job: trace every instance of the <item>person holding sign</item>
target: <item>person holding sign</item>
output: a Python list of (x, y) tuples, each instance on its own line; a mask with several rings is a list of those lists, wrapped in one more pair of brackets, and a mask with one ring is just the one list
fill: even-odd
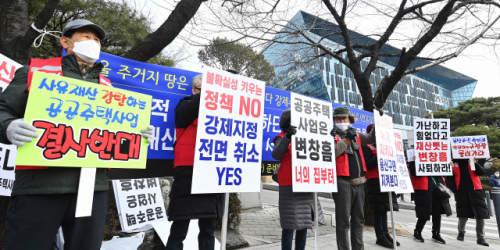
[(351, 115), (348, 107), (343, 106), (335, 108), (333, 115), (335, 126), (331, 133), (335, 140), (335, 148), (336, 164), (338, 180), (338, 192), (332, 194), (335, 205), (335, 214), (337, 229), (336, 233), (338, 249), (349, 249), (349, 227), (351, 232), (351, 244), (353, 249), (364, 249), (363, 238), (364, 216), (363, 208), (365, 197), (364, 184), (366, 181), (365, 175), (367, 170), (363, 153), (361, 149), (362, 145), (375, 144), (375, 127), (369, 134), (357, 133), (351, 123), (355, 123), (355, 117)]
[[(6, 249), (51, 249), (58, 229), (62, 226), (65, 242), (65, 249), (83, 249), (96, 250), (100, 249), (104, 231), (107, 207), (108, 187), (107, 169), (99, 167), (96, 172), (92, 211), (92, 215), (88, 217), (75, 218), (75, 212), (81, 168), (42, 167), (28, 166), (16, 166), (16, 179), (12, 193), (12, 197), (7, 214), (7, 221), (9, 225), (10, 231), (7, 241)], [(62, 46), (67, 52), (67, 56), (48, 59), (31, 59), (30, 64), (16, 71), (14, 78), (0, 98), (0, 143), (13, 144), (21, 147), (38, 137), (37, 128), (28, 123), (23, 121), (34, 70), (38, 71), (60, 75), (93, 83), (111, 86), (111, 82), (100, 74), (103, 67), (103, 63), (93, 63), (99, 58), (100, 50), (100, 41), (105, 38), (105, 31), (99, 26), (87, 20), (78, 19), (68, 23), (63, 30), (60, 42)], [(151, 137), (152, 131), (143, 129), (143, 136), (147, 138)]]
[[(373, 213), (374, 227), (377, 239), (375, 244), (388, 248), (393, 248), (393, 240), (389, 233), (387, 223), (388, 223), (387, 214), (390, 209), (389, 198), (387, 193), (382, 193), (380, 188), (377, 153), (377, 148), (373, 145), (362, 145), (362, 151), (365, 159), (367, 171), (366, 176), (368, 193), (367, 194), (368, 201)], [(395, 212), (399, 209), (395, 192), (392, 192), (393, 208)], [(370, 124), (367, 128), (366, 132), (370, 133), (374, 125)], [(396, 243), (399, 247), (399, 242)]]
[(421, 242), (425, 242), (421, 234), (421, 233), (426, 223), (432, 215), (432, 240), (439, 243), (444, 244), (446, 243), (440, 235), (441, 221), (441, 214), (446, 214), (447, 216), (451, 216), (452, 212), (449, 202), (449, 198), (440, 197), (436, 190), (439, 184), (444, 185), (444, 176), (416, 176), (415, 160), (410, 163), (410, 173), (415, 195), (415, 210), (417, 218), (418, 218), (414, 232), (414, 239)]
[[(456, 204), (456, 212), (459, 219), (458, 228), (459, 233), (458, 234), (457, 240), (464, 241), (465, 228), (468, 218), (476, 219), (476, 224), (477, 244), (485, 246), (490, 246), (484, 239), (485, 231), (485, 224), (484, 220), (490, 218), (489, 213), (483, 194), (483, 190), (479, 176), (484, 175), (485, 171), (483, 167), (474, 158), (472, 163), (470, 159), (454, 159), (450, 163), (453, 170), (453, 176), (446, 177), (447, 186), (454, 192)], [(471, 164), (475, 164), (475, 170), (471, 170)]]
[(200, 232), (198, 238), (199, 249), (210, 250), (214, 249), (215, 240), (214, 233), (216, 226), (216, 218), (222, 218), (223, 212), (223, 199), (221, 194), (191, 194), (193, 170), (198, 123), (198, 119), (202, 82), (202, 76), (201, 74), (194, 77), (191, 83), (193, 95), (180, 100), (175, 109), (176, 141), (174, 151), (174, 181), (170, 195), (171, 199), (168, 210), (168, 220), (173, 221), (166, 248), (168, 250), (174, 250), (183, 249), (183, 242), (186, 237), (191, 219), (199, 219), (199, 226)]
[(295, 250), (304, 250), (306, 245), (307, 229), (313, 229), (313, 216), (314, 210), (311, 205), (315, 202), (313, 193), (301, 192), (293, 192), (292, 185), (292, 169), (291, 140), (292, 136), (296, 134), (298, 128), (290, 125), (291, 119), (291, 110), (287, 109), (282, 113), (279, 125), (283, 131), (274, 138), (274, 148), (271, 154), (273, 158), (280, 161), (280, 166), (278, 172), (279, 194), (279, 204), (280, 222), (282, 230), (282, 250), (292, 250), (293, 235), (294, 231), (296, 232), (295, 241)]

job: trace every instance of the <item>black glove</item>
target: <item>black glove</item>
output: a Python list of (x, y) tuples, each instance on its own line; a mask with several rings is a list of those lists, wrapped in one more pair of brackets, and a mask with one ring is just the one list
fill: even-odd
[(331, 136), (335, 137), (336, 133), (336, 129), (334, 128), (333, 128), (330, 133)]
[(286, 138), (291, 139), (291, 136), (296, 134), (297, 130), (295, 126), (290, 126), (287, 130), (286, 134)]
[(357, 136), (356, 129), (352, 127), (350, 128), (346, 131), (346, 138), (350, 140), (355, 140), (355, 139)]

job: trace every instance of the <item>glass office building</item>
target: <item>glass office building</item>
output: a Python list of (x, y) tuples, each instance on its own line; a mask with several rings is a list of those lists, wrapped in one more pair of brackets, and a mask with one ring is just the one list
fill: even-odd
[[(300, 42), (307, 42), (311, 39), (318, 41), (324, 46), (333, 50), (343, 49), (343, 39), (340, 33), (340, 29), (334, 24), (304, 12), (300, 11), (288, 24), (283, 30), (291, 32), (280, 34), (276, 39), (287, 40), (288, 44), (278, 43), (272, 43), (265, 47), (262, 53), (265, 57), (275, 68), (276, 77), (266, 84), (269, 86), (310, 96), (334, 102), (363, 110), (361, 96), (351, 71), (336, 59), (328, 55), (324, 55), (321, 49), (313, 49), (308, 45)], [(411, 130), (414, 118), (420, 118), (437, 109), (457, 106), (458, 103), (471, 98), (477, 83), (477, 80), (442, 66), (438, 65), (428, 69), (403, 77), (390, 94), (383, 108), (385, 113), (392, 116), (396, 129)], [(380, 57), (377, 64), (378, 68), (370, 75), (370, 82), (373, 95), (383, 78), (394, 70), (399, 58), (391, 57)], [(350, 35), (354, 44), (374, 44), (375, 40), (352, 31)], [(381, 49), (381, 53), (401, 54), (401, 50), (385, 44)], [(412, 62), (409, 69), (430, 63), (428, 61), (419, 59)], [(363, 72), (368, 63), (368, 59), (360, 64)], [(304, 35), (299, 35), (293, 30), (302, 30)], [(347, 59), (345, 52), (343, 57)]]

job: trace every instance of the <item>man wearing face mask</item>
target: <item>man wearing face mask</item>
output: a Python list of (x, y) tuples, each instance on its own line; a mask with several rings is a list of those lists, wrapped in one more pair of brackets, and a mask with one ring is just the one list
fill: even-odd
[[(357, 133), (355, 128), (350, 124), (355, 123), (355, 117), (351, 115), (348, 107), (341, 106), (336, 108), (333, 115), (335, 124), (334, 128), (331, 133), (335, 140), (335, 147), (336, 165), (338, 180), (338, 193), (332, 193), (335, 204), (336, 232), (338, 249), (350, 249), (349, 240), (351, 241), (352, 249), (357, 250), (364, 249), (363, 238), (364, 216), (363, 208), (365, 197), (364, 184), (366, 181), (365, 175), (367, 170), (361, 146), (364, 145), (375, 144), (375, 125), (372, 129), (369, 134)], [(349, 238), (349, 227), (351, 235)]]
[(491, 187), (495, 187), (500, 188), (500, 172), (498, 171), (496, 171), (491, 177), (489, 183)]
[[(42, 167), (28, 166), (16, 166), (16, 177), (7, 214), (7, 220), (10, 231), (7, 241), (6, 250), (13, 250), (52, 249), (57, 230), (62, 226), (66, 249), (81, 249), (96, 250), (100, 249), (104, 232), (107, 207), (108, 184), (107, 169), (103, 168), (97, 168), (91, 217), (75, 218), (76, 201), (81, 168)], [(38, 137), (37, 129), (23, 120), (30, 89), (33, 72), (38, 71), (60, 75), (93, 83), (107, 86), (111, 86), (111, 82), (100, 74), (103, 64), (94, 62), (99, 58), (101, 40), (105, 38), (105, 31), (99, 26), (89, 21), (79, 19), (68, 23), (62, 32), (60, 43), (67, 52), (67, 56), (48, 59), (31, 59), (29, 65), (18, 69), (13, 79), (0, 98), (0, 143), (13, 144), (21, 147), (27, 142), (31, 142)], [(142, 129), (143, 135), (149, 142), (152, 135), (152, 127), (148, 125), (148, 129)]]

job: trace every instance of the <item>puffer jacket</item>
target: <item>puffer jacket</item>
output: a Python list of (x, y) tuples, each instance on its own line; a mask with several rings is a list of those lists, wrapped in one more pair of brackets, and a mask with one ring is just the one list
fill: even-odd
[[(77, 193), (81, 168), (74, 168), (54, 167), (46, 169), (16, 171), (16, 175), (13, 189), (12, 196), (23, 195), (54, 194), (73, 193)], [(6, 129), (13, 120), (24, 117), (28, 96), (27, 86), (29, 66), (24, 66), (16, 71), (14, 78), (5, 90), (0, 97), (0, 143), (11, 144), (6, 135)], [(98, 84), (99, 82), (99, 75), (103, 67), (102, 63), (95, 63), (92, 68), (88, 70), (85, 76), (81, 74), (75, 55), (70, 54), (62, 58), (62, 66), (63, 76)], [(95, 183), (95, 191), (106, 191), (109, 189), (107, 173), (108, 170), (103, 168), (97, 168)]]

